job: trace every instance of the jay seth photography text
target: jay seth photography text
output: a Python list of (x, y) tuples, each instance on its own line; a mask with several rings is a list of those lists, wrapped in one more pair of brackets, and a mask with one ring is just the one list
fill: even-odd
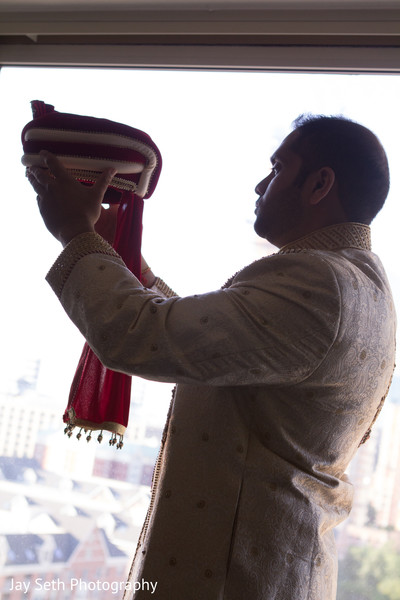
[(49, 580), (41, 578), (36, 578), (33, 582), (10, 580), (10, 591), (15, 590), (22, 591), (25, 595), (33, 589), (38, 590), (77, 590), (91, 592), (100, 590), (103, 591), (110, 591), (113, 595), (125, 590), (130, 591), (149, 591), (152, 595), (156, 590), (158, 582), (153, 582), (144, 580), (128, 582), (122, 581), (115, 581), (111, 582), (98, 580), (94, 581), (86, 581), (76, 578), (72, 578), (68, 581), (64, 581), (59, 579)]

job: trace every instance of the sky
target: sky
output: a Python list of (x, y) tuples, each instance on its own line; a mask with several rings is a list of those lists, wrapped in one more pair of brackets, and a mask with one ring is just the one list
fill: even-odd
[(399, 313), (400, 283), (396, 243), (398, 233), (400, 180), (398, 139), (399, 135), (398, 100), (400, 96), (400, 78), (395, 75), (361, 75), (170, 71), (30, 68), (9, 68), (0, 71), (0, 164), (2, 179), (2, 234), (0, 238), (2, 284), (0, 322), (3, 342), (0, 351), (3, 386), (11, 386), (35, 358), (41, 357), (40, 391), (62, 403), (67, 396), (70, 383), (82, 346), (82, 338), (63, 312), (44, 278), (61, 249), (45, 228), (38, 213), (34, 193), (27, 181), (21, 163), (22, 149), (20, 136), (23, 126), (32, 119), (30, 101), (36, 98), (54, 105), (57, 111), (108, 118), (141, 129), (151, 136), (160, 149), (163, 159), (163, 167), (159, 183), (152, 197), (145, 203), (143, 253), (153, 270), (181, 295), (204, 292), (219, 288), (233, 273), (250, 262), (275, 250), (253, 232), (255, 187), (270, 171), (269, 157), (291, 130), (291, 123), (300, 113), (343, 114), (367, 126), (377, 134), (386, 149), (391, 167), (391, 190), (385, 207), (372, 226), (373, 249), (381, 258), (389, 275)]

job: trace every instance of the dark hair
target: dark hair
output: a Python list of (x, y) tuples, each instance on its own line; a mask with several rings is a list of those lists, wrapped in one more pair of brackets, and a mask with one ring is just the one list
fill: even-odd
[(367, 128), (351, 120), (341, 116), (307, 115), (300, 115), (293, 123), (293, 128), (301, 134), (293, 141), (292, 150), (302, 157), (303, 163), (301, 174), (304, 180), (307, 174), (324, 166), (329, 166), (334, 170), (337, 183), (339, 196), (345, 213), (349, 221), (370, 224), (385, 202), (389, 189), (389, 169), (386, 154), (378, 138)]

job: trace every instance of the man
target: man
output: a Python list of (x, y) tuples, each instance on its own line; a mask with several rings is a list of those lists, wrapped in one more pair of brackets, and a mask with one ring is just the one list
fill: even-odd
[[(386, 154), (376, 137), (367, 128), (342, 118), (312, 117), (297, 120), (293, 131), (272, 156), (272, 171), (257, 187), (255, 231), (281, 249), (274, 255), (255, 262), (235, 275), (221, 290), (192, 297), (168, 296), (168, 287), (146, 270), (152, 289), (143, 288), (108, 244), (95, 231), (101, 200), (113, 173), (105, 172), (92, 189), (80, 185), (70, 178), (53, 155), (45, 155), (51, 173), (35, 168), (29, 173), (46, 226), (66, 247), (47, 277), (66, 310), (107, 367), (156, 380), (178, 383), (155, 471), (153, 494), (129, 580), (157, 582), (156, 597), (160, 600), (335, 600), (337, 568), (333, 528), (349, 515), (353, 489), (344, 471), (377, 416), (389, 387), (394, 366), (395, 316), (389, 285), (379, 259), (371, 252), (369, 224), (382, 206), (390, 186)], [(134, 599), (150, 598), (153, 592), (140, 588)]]

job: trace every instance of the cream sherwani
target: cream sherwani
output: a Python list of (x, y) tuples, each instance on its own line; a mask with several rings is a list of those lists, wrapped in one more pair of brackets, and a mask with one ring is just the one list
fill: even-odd
[(320, 230), (243, 269), (222, 290), (194, 296), (165, 298), (159, 290), (144, 289), (110, 247), (95, 234), (80, 235), (67, 246), (47, 277), (67, 312), (107, 367), (150, 379), (178, 383), (157, 466), (152, 502), (131, 572), (131, 581), (157, 581), (156, 591), (138, 590), (135, 600), (334, 600), (336, 592), (337, 566), (333, 528), (349, 515), (353, 489), (344, 472), (375, 417), (388, 390), (394, 366), (395, 342), (395, 316), (390, 289), (380, 260), (371, 252), (368, 226), (348, 223)]

